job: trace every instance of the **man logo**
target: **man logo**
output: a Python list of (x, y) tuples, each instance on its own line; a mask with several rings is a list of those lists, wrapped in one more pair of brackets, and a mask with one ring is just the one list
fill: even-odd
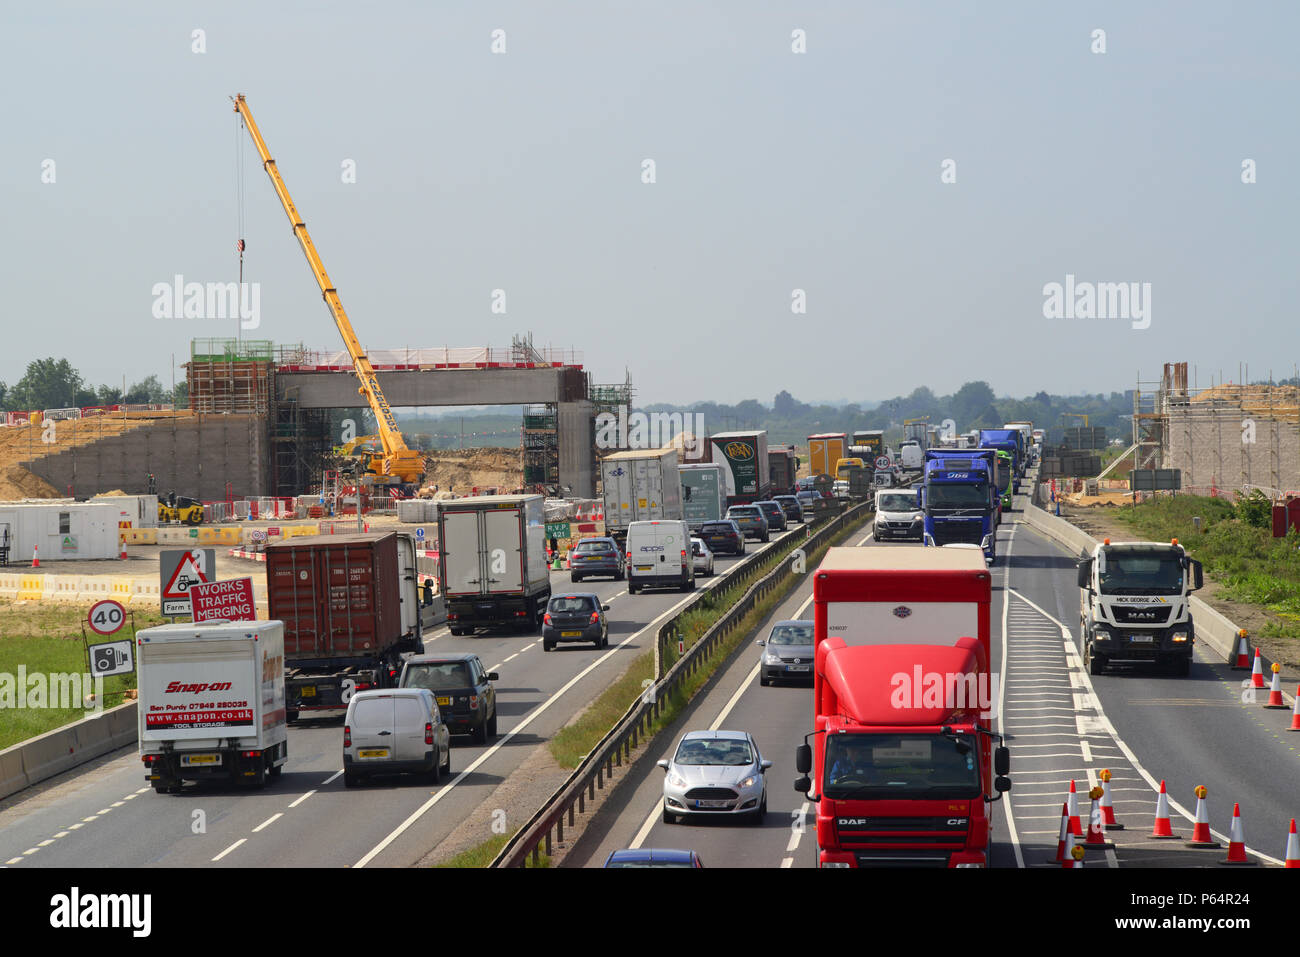
[(894, 608), (892, 612), (895, 617), (902, 619), (910, 616), (912, 613), (911, 609), (906, 606), (899, 606)]
[(727, 458), (735, 460), (746, 460), (752, 458), (754, 454), (752, 449), (748, 444), (740, 442), (732, 442), (725, 445), (724, 453)]

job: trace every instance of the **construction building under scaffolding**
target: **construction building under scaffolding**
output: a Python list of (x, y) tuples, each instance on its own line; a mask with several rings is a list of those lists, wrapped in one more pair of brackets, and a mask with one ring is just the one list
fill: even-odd
[(1254, 487), (1273, 495), (1300, 488), (1300, 388), (1294, 385), (1220, 383), (1203, 389), (1189, 388), (1187, 363), (1166, 363), (1159, 383), (1139, 383), (1134, 395), (1133, 444), (1127, 462), (1137, 461), (1137, 468), (1180, 469), (1183, 489), (1215, 488), (1226, 490)]

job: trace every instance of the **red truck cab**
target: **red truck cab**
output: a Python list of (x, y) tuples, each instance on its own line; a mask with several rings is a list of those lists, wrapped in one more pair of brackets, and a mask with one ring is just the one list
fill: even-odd
[(1009, 753), (993, 729), (997, 690), (989, 658), (990, 577), (980, 554), (969, 550), (930, 549), (831, 548), (814, 579), (815, 624), (814, 729), (795, 757), (801, 777), (794, 787), (817, 802), (816, 836), (819, 867), (985, 867), (988, 863), (992, 803), (1008, 790)]

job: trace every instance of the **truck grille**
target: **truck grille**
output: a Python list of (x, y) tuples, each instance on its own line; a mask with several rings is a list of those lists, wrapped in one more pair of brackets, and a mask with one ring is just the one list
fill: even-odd
[(685, 798), (693, 800), (735, 800), (738, 796), (734, 790), (727, 788), (698, 787), (685, 792)]
[(984, 536), (981, 522), (974, 521), (968, 522), (941, 522), (935, 521), (933, 536), (937, 546), (960, 543), (980, 545)]
[(1172, 612), (1172, 607), (1167, 605), (1161, 606), (1135, 606), (1119, 605), (1112, 608), (1116, 623), (1133, 624), (1155, 624), (1166, 623), (1169, 619)]
[(881, 850), (873, 851), (855, 852), (856, 863), (860, 867), (883, 868), (947, 868), (949, 854), (930, 851)]
[(965, 817), (867, 817), (865, 818), (837, 818), (837, 825), (840, 831), (852, 832), (913, 831), (966, 832), (969, 820)]

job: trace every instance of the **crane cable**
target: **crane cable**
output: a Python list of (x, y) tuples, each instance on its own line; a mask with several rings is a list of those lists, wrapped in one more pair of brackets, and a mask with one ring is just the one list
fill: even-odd
[[(237, 237), (239, 293), (241, 303), (243, 299), (245, 232), (245, 138), (242, 134), (244, 123), (243, 116), (236, 111), (235, 137), (236, 195), (237, 217)], [(235, 309), (237, 324), (236, 346), (238, 350), (241, 325), (238, 307)]]

